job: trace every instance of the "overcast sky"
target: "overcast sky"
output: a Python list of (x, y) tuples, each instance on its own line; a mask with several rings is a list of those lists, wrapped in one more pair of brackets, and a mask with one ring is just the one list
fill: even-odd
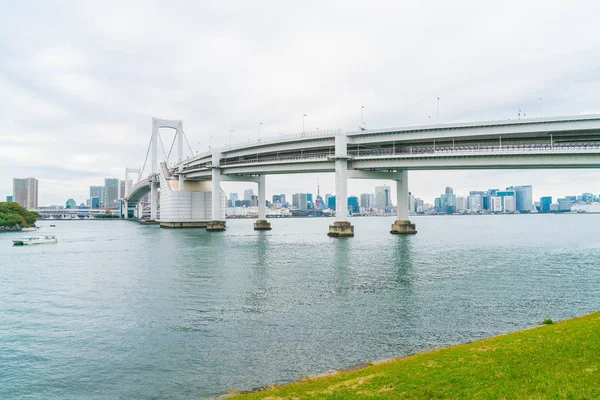
[[(463, 1), (413, 2), (319, 1), (285, 2), (277, 1), (151, 2), (145, 1), (0, 1), (0, 198), (12, 193), (12, 177), (38, 177), (40, 205), (63, 204), (70, 197), (81, 203), (89, 196), (89, 185), (102, 185), (104, 177), (124, 178), (124, 167), (142, 167), (151, 130), (151, 118), (181, 119), (194, 152), (207, 150), (212, 135), (212, 146), (227, 145), (231, 128), (234, 142), (258, 137), (258, 123), (262, 122), (262, 137), (302, 131), (302, 114), (306, 114), (306, 130), (339, 128), (354, 131), (359, 124), (361, 105), (368, 129), (423, 124), (436, 120), (436, 97), (440, 97), (440, 123), (516, 118), (519, 107), (529, 117), (600, 113), (600, 35), (597, 23), (600, 7), (598, 1), (505, 1), (501, 2)], [(534, 197), (600, 191), (599, 173), (595, 170), (439, 171), (409, 173), (409, 190), (430, 203), (447, 186), (453, 186), (457, 194), (466, 194), (470, 190), (532, 183)], [(315, 192), (319, 178), (322, 193), (334, 193), (334, 174), (269, 176), (267, 193)], [(349, 194), (372, 192), (378, 181), (350, 181)], [(225, 183), (224, 190), (241, 192), (252, 184)]]

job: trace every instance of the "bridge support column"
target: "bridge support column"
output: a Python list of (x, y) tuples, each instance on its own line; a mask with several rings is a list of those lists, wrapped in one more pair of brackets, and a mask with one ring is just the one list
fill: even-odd
[(208, 224), (206, 230), (212, 232), (221, 231), (225, 231), (225, 222), (221, 216), (221, 207), (220, 184), (221, 179), (220, 162), (221, 153), (215, 151), (212, 155), (212, 216), (212, 220)]
[(129, 217), (128, 213), (129, 207), (127, 200), (121, 200), (123, 201), (122, 206), (122, 218), (124, 219), (128, 219)]
[(347, 190), (347, 179), (348, 174), (347, 169), (348, 165), (347, 146), (347, 136), (341, 132), (335, 139), (335, 164), (336, 206), (336, 220), (329, 228), (328, 236), (333, 237), (354, 237), (354, 226), (348, 221)]
[(264, 231), (265, 230), (271, 230), (271, 224), (266, 219), (266, 175), (260, 175), (258, 185), (258, 220), (254, 224), (254, 230)]
[(154, 221), (158, 220), (157, 219), (157, 199), (158, 201), (157, 183), (153, 181), (152, 180), (151, 185), (150, 201), (151, 211), (151, 215), (150, 219)]
[(399, 179), (396, 180), (397, 188), (397, 220), (392, 225), (390, 233), (393, 234), (415, 234), (417, 233), (415, 224), (409, 220), (408, 188), (408, 174), (406, 170), (400, 172)]

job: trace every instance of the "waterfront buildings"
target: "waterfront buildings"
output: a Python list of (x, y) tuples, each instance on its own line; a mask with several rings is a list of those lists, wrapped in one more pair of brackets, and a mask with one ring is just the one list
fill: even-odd
[(238, 200), (238, 193), (234, 192), (231, 192), (229, 195), (228, 203), (228, 207), (235, 207)]
[(104, 193), (104, 208), (115, 208), (119, 206), (117, 202), (119, 193), (119, 179), (115, 178), (105, 178)]
[(74, 199), (71, 198), (66, 201), (66, 209), (75, 209), (76, 207), (76, 203)]
[(374, 208), (375, 204), (375, 195), (371, 193), (362, 193), (360, 196), (360, 207), (368, 210)]
[(390, 197), (390, 187), (386, 185), (381, 186), (375, 186), (375, 207), (379, 210), (385, 213), (389, 213), (392, 209), (392, 205)]
[(94, 197), (98, 198), (101, 204), (104, 204), (104, 186), (90, 186), (90, 199), (94, 198)]
[(490, 211), (493, 212), (501, 212), (503, 211), (502, 204), (502, 197), (494, 196), (495, 197), (490, 197), (490, 202), (491, 206)]
[(358, 197), (354, 196), (349, 196), (348, 199), (348, 210), (352, 213), (359, 213), (360, 211), (358, 199)]
[(481, 193), (482, 194), (475, 192), (471, 192), (470, 196), (468, 196), (467, 200), (467, 204), (469, 211), (474, 212), (478, 212), (482, 211), (482, 202), (483, 194)]
[(547, 196), (540, 198), (540, 207), (539, 211), (544, 212), (548, 212), (551, 210), (552, 198), (553, 197)]
[(305, 211), (308, 209), (308, 205), (307, 194), (305, 193), (294, 193), (292, 196), (292, 206), (298, 210)]
[(504, 202), (504, 203), (503, 207), (505, 212), (515, 212), (517, 208), (516, 207), (516, 200), (515, 196), (507, 196), (503, 198)]
[(34, 178), (24, 178), (26, 179), (13, 178), (13, 201), (28, 209), (38, 209), (38, 180)]
[(532, 185), (524, 185), (522, 186), (517, 186), (514, 188), (515, 192), (516, 202), (516, 210), (523, 212), (528, 212), (533, 210), (532, 189)]

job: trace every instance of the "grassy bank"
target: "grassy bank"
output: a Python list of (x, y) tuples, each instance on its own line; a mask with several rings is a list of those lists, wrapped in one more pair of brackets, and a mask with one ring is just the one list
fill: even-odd
[(237, 396), (235, 398), (250, 399), (361, 398), (447, 398), (451, 399), (470, 398), (526, 399), (565, 398), (600, 398), (600, 311), (586, 316), (528, 330), (500, 336), (480, 341), (415, 355), (351, 372), (343, 372), (329, 377), (309, 379), (259, 392)]

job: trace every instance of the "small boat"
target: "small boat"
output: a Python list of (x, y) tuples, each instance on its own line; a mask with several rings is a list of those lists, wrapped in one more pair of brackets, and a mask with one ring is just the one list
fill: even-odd
[(51, 223), (50, 227), (56, 227), (56, 225), (52, 224)]
[(19, 239), (13, 241), (13, 245), (20, 246), (24, 245), (43, 244), (56, 243), (58, 242), (57, 238), (53, 235), (47, 235), (45, 236), (41, 236), (23, 237)]
[(26, 227), (21, 229), (22, 232), (28, 232), (40, 230), (39, 229), (38, 227)]

